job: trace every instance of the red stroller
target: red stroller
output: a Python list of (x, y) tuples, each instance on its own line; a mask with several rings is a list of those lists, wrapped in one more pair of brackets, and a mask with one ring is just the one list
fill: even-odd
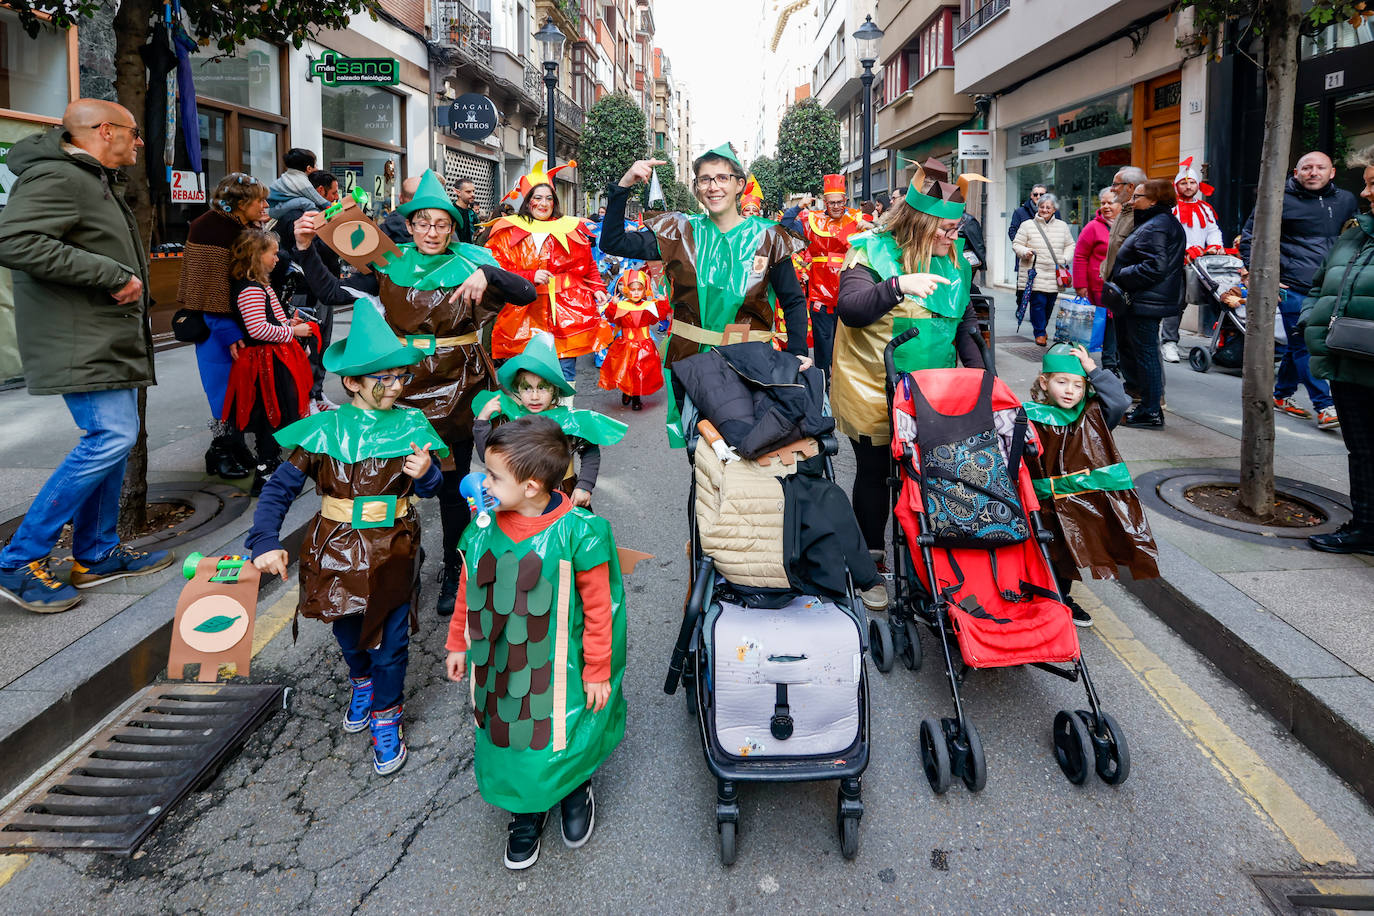
[(1130, 771), (1129, 752), (1122, 729), (1101, 707), (1081, 653), (1071, 613), (1059, 594), (1046, 546), (1053, 535), (1042, 526), (1029, 471), (1021, 460), (1024, 449), (1038, 446), (1018, 397), (989, 371), (961, 368), (897, 373), (892, 354), (913, 332), (906, 332), (887, 345), (886, 362), (893, 456), (897, 467), (893, 535), (897, 565), (895, 604), (886, 621), (870, 620), (871, 651), (880, 671), (889, 671), (898, 656), (911, 671), (921, 664), (918, 620), (940, 639), (955, 711), (954, 718), (925, 718), (920, 725), (921, 758), (927, 779), (937, 795), (946, 791), (957, 774), (971, 791), (981, 791), (987, 778), (982, 743), (961, 702), (960, 686), (968, 669), (1029, 665), (1084, 685), (1089, 709), (1058, 711), (1053, 725), (1053, 746), (1060, 768), (1073, 784), (1082, 784), (1093, 769), (1109, 785), (1124, 783)]

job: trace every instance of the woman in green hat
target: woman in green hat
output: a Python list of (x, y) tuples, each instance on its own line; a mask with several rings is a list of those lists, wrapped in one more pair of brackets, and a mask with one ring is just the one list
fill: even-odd
[[(468, 472), (472, 453), (473, 399), (478, 393), (495, 387), (495, 374), (482, 339), (506, 303), (525, 304), (534, 300), (535, 287), (527, 280), (501, 269), (486, 248), (454, 241), (454, 227), (460, 214), (433, 170), (425, 170), (414, 198), (399, 207), (415, 243), (399, 246), (400, 254), (368, 276), (349, 279), (350, 288), (378, 294), (386, 321), (397, 337), (425, 352), (397, 403), (422, 410), (453, 454), (443, 463), (444, 479), (439, 495), (443, 550), (444, 576), (437, 607), (442, 615), (450, 614), (454, 605), (459, 571), (457, 543), (469, 519), (468, 505), (458, 490), (462, 477)], [(326, 269), (310, 245), (322, 220), (312, 212), (296, 221), (297, 257), (316, 296), (334, 302), (351, 302), (357, 297)]]
[(365, 301), (356, 305), (349, 337), (330, 346), (323, 355), (324, 368), (341, 376), (352, 401), (340, 408), (306, 417), (278, 431), (276, 440), (291, 453), (264, 486), (245, 545), (258, 569), (286, 578), (288, 557), (279, 537), (284, 517), (309, 479), (313, 479), (322, 503), (307, 527), (300, 555), (300, 615), (331, 623), (349, 670), (351, 698), (342, 723), (346, 733), (371, 728), (374, 770), (384, 776), (402, 767), (406, 756), (401, 720), (409, 636), (418, 626), (412, 602), (418, 591), (420, 524), (414, 506), (417, 498), (436, 494), (443, 477), (430, 452), (446, 457), (449, 450), (421, 411), (395, 405), (415, 366), (426, 358), (424, 351), (400, 341), (375, 308)]
[[(791, 258), (806, 246), (770, 220), (740, 215), (738, 203), (746, 185), (746, 173), (728, 142), (702, 155), (693, 162), (693, 191), (707, 212), (703, 214), (666, 213), (646, 220), (646, 229), (635, 232), (624, 231), (626, 202), (634, 185), (649, 181), (661, 160), (641, 160), (634, 163), (617, 184), (610, 186), (599, 245), (603, 252), (629, 258), (662, 261), (671, 286), (672, 324), (665, 348), (665, 370), (676, 361), (722, 344), (727, 325), (748, 325), (748, 340), (772, 340), (775, 302), (781, 303), (788, 350), (809, 367), (806, 303)], [(673, 381), (674, 405), (670, 408), (669, 433), (674, 446), (683, 444), (677, 411), (684, 397), (680, 386)]]

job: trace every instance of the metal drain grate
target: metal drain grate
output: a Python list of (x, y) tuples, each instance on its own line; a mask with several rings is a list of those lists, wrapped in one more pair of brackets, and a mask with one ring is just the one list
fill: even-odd
[(1374, 912), (1374, 875), (1357, 875), (1302, 873), (1274, 873), (1270, 874), (1255, 874), (1251, 876), (1266, 901), (1279, 916), (1321, 916), (1335, 912)]
[(121, 718), (100, 732), (45, 779), (0, 814), (0, 851), (32, 852), (74, 849), (131, 855), (175, 805), (214, 774), (256, 728), (280, 706), (285, 688), (271, 685), (191, 685), (163, 684), (146, 688)]
[(1039, 365), (1047, 349), (1032, 343), (1028, 345), (1014, 345), (1002, 344), (1000, 348), (1009, 353)]

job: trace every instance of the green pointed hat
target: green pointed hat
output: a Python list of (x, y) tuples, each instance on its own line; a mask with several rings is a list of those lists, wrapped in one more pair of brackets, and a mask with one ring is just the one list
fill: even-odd
[(462, 217), (458, 209), (451, 199), (438, 175), (431, 169), (426, 169), (422, 175), (414, 197), (410, 200), (398, 206), (396, 210), (406, 217), (419, 210), (432, 208), (446, 211), (456, 219)]
[(739, 170), (743, 172), (743, 167), (731, 143), (726, 142), (708, 151), (705, 155), (714, 155), (722, 157), (734, 163)]
[(351, 328), (347, 338), (333, 343), (325, 350), (322, 360), (325, 369), (341, 376), (359, 376), (385, 369), (413, 365), (425, 357), (424, 351), (400, 342), (397, 335), (387, 324), (380, 312), (368, 299), (358, 299), (354, 305)]
[(1069, 344), (1060, 342), (1051, 346), (1042, 358), (1041, 372), (1045, 374), (1062, 373), (1075, 375), (1086, 378), (1087, 375), (1079, 358), (1072, 353)]
[(564, 378), (552, 335), (541, 331), (534, 334), (526, 345), (522, 353), (504, 362), (498, 371), (498, 379), (502, 387), (513, 393), (515, 381), (520, 371), (527, 371), (554, 385), (562, 396), (574, 396), (575, 388)]

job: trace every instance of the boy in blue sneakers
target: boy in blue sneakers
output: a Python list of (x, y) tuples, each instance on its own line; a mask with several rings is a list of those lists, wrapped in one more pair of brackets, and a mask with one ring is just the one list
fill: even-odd
[(424, 352), (399, 340), (373, 305), (362, 299), (355, 304), (350, 335), (324, 351), (324, 368), (341, 376), (352, 401), (338, 409), (309, 416), (278, 431), (275, 439), (291, 453), (266, 482), (245, 544), (259, 569), (286, 578), (288, 556), (279, 539), (282, 519), (309, 479), (313, 479), (322, 504), (307, 528), (300, 556), (300, 615), (330, 622), (350, 672), (351, 698), (342, 724), (346, 733), (371, 729), (374, 771), (383, 776), (399, 771), (406, 759), (402, 715), (409, 637), (419, 626), (413, 610), (419, 580), (420, 526), (413, 502), (436, 493), (443, 475), (429, 454), (447, 455), (448, 449), (420, 410), (393, 406), (411, 376), (405, 369), (424, 358)]

